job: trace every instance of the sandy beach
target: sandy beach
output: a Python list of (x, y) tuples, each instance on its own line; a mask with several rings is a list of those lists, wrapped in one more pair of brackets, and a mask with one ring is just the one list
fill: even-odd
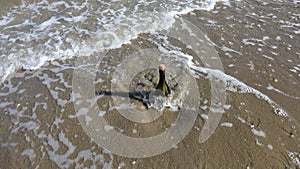
[[(116, 99), (123, 99), (109, 94), (100, 94), (89, 100), (83, 100), (84, 96), (74, 92), (74, 84), (79, 82), (84, 85), (95, 87), (85, 93), (101, 91), (112, 92), (115, 82), (119, 80), (118, 72), (122, 67), (123, 62), (140, 50), (164, 48), (164, 39), (155, 34), (141, 34), (138, 38), (131, 40), (131, 44), (125, 44), (120, 48), (108, 50), (105, 54), (97, 52), (82, 60), (97, 61), (102, 58), (97, 67), (90, 62), (85, 65), (77, 65), (78, 61), (83, 58), (75, 57), (70, 59), (49, 61), (36, 70), (22, 69), (9, 76), (0, 86), (0, 133), (0, 169), (37, 168), (54, 168), (157, 169), (213, 169), (217, 168), (232, 169), (258, 169), (262, 168), (283, 169), (300, 169), (300, 92), (299, 88), (300, 80), (300, 54), (299, 34), (294, 31), (300, 26), (293, 26), (287, 27), (282, 25), (299, 21), (299, 3), (259, 2), (231, 1), (230, 5), (223, 3), (219, 3), (210, 11), (196, 10), (181, 17), (192, 23), (202, 31), (210, 41), (210, 45), (215, 49), (223, 65), (224, 71), (224, 76), (218, 80), (225, 80), (227, 84), (224, 111), (217, 127), (207, 141), (199, 144), (199, 135), (205, 123), (211, 116), (210, 109), (213, 98), (212, 93), (211, 74), (190, 67), (191, 74), (188, 78), (194, 77), (194, 81), (197, 86), (198, 91), (200, 99), (195, 102), (196, 107), (191, 108), (196, 114), (195, 122), (191, 125), (191, 130), (184, 135), (181, 130), (174, 130), (184, 137), (178, 144), (172, 146), (169, 150), (151, 157), (139, 158), (134, 158), (118, 155), (111, 150), (99, 145), (96, 137), (91, 137), (94, 131), (86, 132), (89, 125), (83, 126), (82, 119), (92, 126), (102, 126), (97, 119), (104, 118), (109, 125), (105, 125), (103, 131), (109, 132), (113, 130), (132, 138), (146, 138), (160, 134), (177, 125), (178, 117), (183, 114), (184, 105), (175, 110), (166, 107), (158, 117), (148, 123), (138, 123), (125, 118), (120, 112), (131, 106), (138, 106), (138, 112), (146, 114), (151, 111), (143, 107), (143, 103), (135, 100), (129, 100), (130, 104), (118, 105)], [(200, 68), (208, 66), (199, 59), (191, 49), (175, 39), (168, 39), (167, 42), (178, 48), (180, 52), (193, 56), (192, 62)], [(94, 66), (95, 75), (93, 84), (88, 84), (88, 74), (80, 79), (74, 79), (76, 70), (85, 69), (92, 72), (87, 66)], [(178, 98), (185, 104), (194, 93), (185, 94), (186, 98), (180, 98), (180, 92), (185, 92), (184, 86), (190, 83), (195, 87), (194, 82), (178, 81), (179, 87), (178, 92), (174, 99)], [(76, 105), (96, 105), (100, 111), (94, 116), (87, 116), (87, 110), (81, 109), (77, 110)], [(172, 73), (171, 65), (166, 65), (170, 72), (166, 77), (170, 82), (171, 76), (179, 78)], [(132, 62), (127, 69), (138, 66), (138, 62)], [(137, 80), (133, 82), (133, 78), (127, 80), (133, 84), (140, 84)], [(284, 109), (287, 114), (280, 114), (275, 111)], [(235, 84), (236, 92), (231, 89), (229, 83)], [(158, 145), (153, 144), (148, 150), (155, 149)], [(251, 90), (244, 92), (244, 86)], [(239, 83), (234, 83), (237, 78)], [(149, 86), (153, 85), (150, 80)]]

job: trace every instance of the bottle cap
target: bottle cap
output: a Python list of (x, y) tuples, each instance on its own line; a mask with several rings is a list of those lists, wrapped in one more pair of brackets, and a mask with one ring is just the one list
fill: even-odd
[(160, 64), (159, 66), (159, 70), (165, 71), (166, 67), (164, 64)]

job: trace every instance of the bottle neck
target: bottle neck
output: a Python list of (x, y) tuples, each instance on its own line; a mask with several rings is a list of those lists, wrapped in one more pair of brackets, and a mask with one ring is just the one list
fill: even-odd
[(162, 91), (163, 95), (167, 96), (171, 93), (170, 92), (169, 88), (165, 79), (165, 71), (161, 70), (159, 70), (160, 77), (159, 82), (157, 88), (158, 89)]
[(165, 79), (165, 71), (161, 70), (159, 70), (160, 80), (161, 81), (163, 81), (164, 83)]

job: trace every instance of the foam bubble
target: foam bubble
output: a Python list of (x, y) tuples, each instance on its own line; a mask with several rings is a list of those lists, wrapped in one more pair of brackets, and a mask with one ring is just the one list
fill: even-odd
[(292, 162), (299, 168), (300, 168), (300, 154), (296, 152), (289, 152), (288, 150), (288, 154)]
[(233, 124), (228, 122), (224, 122), (226, 123), (221, 123), (221, 126), (229, 127), (229, 128), (233, 126)]
[(262, 137), (266, 137), (265, 131), (264, 133), (262, 130), (257, 130), (253, 128), (250, 130), (252, 131), (254, 135)]

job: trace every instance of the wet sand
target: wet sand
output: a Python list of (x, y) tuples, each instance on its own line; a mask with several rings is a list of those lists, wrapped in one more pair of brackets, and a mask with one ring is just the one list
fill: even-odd
[[(211, 97), (209, 80), (201, 77), (197, 80), (201, 100), (201, 104), (197, 110), (198, 116), (192, 130), (188, 134), (180, 143), (170, 150), (157, 156), (145, 158), (129, 158), (115, 155), (97, 145), (84, 131), (76, 115), (72, 100), (72, 80), (75, 60), (55, 61), (46, 64), (40, 69), (33, 71), (28, 70), (20, 71), (0, 86), (1, 136), (0, 140), (1, 146), (0, 168), (92, 168), (141, 168), (145, 169), (174, 168), (237, 168), (288, 168), (297, 169), (296, 164), (292, 162), (290, 151), (299, 160), (300, 147), (299, 104), (299, 88), (300, 80), (297, 74), (289, 71), (295, 64), (299, 64), (299, 59), (295, 54), (300, 47), (298, 43), (299, 37), (290, 38), (285, 33), (291, 33), (289, 29), (271, 29), (279, 25), (271, 19), (264, 18), (265, 22), (244, 14), (235, 15), (236, 10), (242, 6), (244, 10), (251, 6), (245, 2), (237, 2), (232, 8), (220, 4), (211, 12), (197, 11), (184, 17), (198, 26), (213, 41), (224, 66), (225, 73), (235, 77), (241, 81), (267, 95), (288, 111), (290, 117), (282, 117), (275, 114), (273, 109), (266, 101), (259, 99), (254, 94), (246, 94), (227, 92), (226, 110), (221, 119), (219, 126), (207, 142), (200, 144), (198, 142), (200, 131), (205, 122), (209, 104)], [(116, 109), (110, 110), (112, 99), (109, 95), (98, 99), (97, 103), (101, 110), (107, 110), (105, 117), (107, 121), (125, 135), (133, 137), (148, 137), (162, 132), (174, 122), (178, 114), (167, 110), (163, 112), (162, 116), (148, 124), (138, 124), (130, 121), (121, 116)], [(103, 70), (113, 71), (126, 55), (133, 53), (136, 49), (153, 47), (154, 45), (142, 39), (148, 35), (142, 35), (137, 40), (133, 40), (132, 44), (123, 46), (119, 49), (109, 51), (99, 68), (100, 72), (96, 77), (103, 80), (95, 84), (95, 90), (110, 90), (112, 77)], [(271, 40), (258, 41), (253, 40), (254, 45), (244, 45), (243, 39), (255, 38), (263, 40), (263, 36), (269, 36)], [(263, 54), (270, 56), (271, 50), (279, 54), (273, 60), (267, 59)], [(273, 3), (272, 6), (284, 9), (289, 7)], [(283, 92), (281, 93), (266, 87), (270, 85)], [(293, 44), (291, 50), (287, 50), (288, 44)], [(281, 37), (280, 41), (275, 40), (277, 36)], [(276, 16), (286, 18), (283, 14)], [(95, 57), (102, 54), (96, 53)], [(132, 129), (136, 129), (136, 134)], [(273, 49), (274, 44), (277, 48)]]
[[(295, 27), (286, 27), (284, 23), (296, 21), (300, 18), (293, 18), (296, 9), (292, 3), (287, 3), (283, 5), (275, 2), (266, 5), (252, 4), (245, 2), (232, 3), (232, 7), (219, 6), (212, 12), (197, 11), (195, 15), (188, 15), (187, 18), (197, 25), (213, 41), (221, 59), (226, 73), (231, 75), (266, 94), (289, 111), (294, 119), (300, 122), (300, 115), (297, 110), (300, 110), (299, 103), (299, 72), (293, 72), (292, 68), (299, 64), (299, 44), (296, 42), (299, 41), (299, 35), (294, 33)], [(266, 88), (270, 85), (276, 89), (280, 89), (279, 92), (274, 90), (269, 90)], [(253, 8), (257, 9), (257, 14), (250, 13)], [(241, 10), (238, 15), (236, 15), (237, 10)], [(290, 9), (290, 11), (285, 13), (286, 9)]]

